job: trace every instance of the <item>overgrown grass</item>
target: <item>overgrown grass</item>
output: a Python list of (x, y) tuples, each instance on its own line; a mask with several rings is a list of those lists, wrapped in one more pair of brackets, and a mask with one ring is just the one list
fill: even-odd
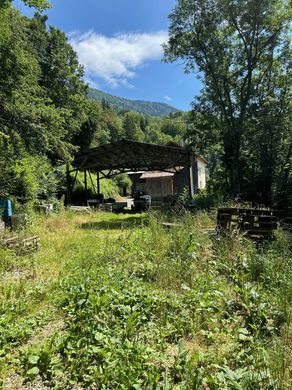
[[(4, 388), (19, 388), (22, 382), (36, 383), (44, 388), (69, 389), (75, 388), (112, 389), (291, 389), (292, 335), (291, 309), (292, 293), (292, 238), (279, 231), (275, 242), (259, 247), (242, 237), (210, 237), (208, 230), (215, 224), (212, 214), (202, 213), (195, 216), (187, 214), (178, 217), (157, 213), (138, 215), (117, 215), (102, 213), (83, 215), (62, 212), (48, 217), (35, 216), (29, 232), (40, 235), (42, 246), (39, 252), (29, 256), (16, 256), (11, 252), (1, 250), (0, 331), (0, 375)], [(160, 223), (166, 220), (181, 224), (166, 231)]]

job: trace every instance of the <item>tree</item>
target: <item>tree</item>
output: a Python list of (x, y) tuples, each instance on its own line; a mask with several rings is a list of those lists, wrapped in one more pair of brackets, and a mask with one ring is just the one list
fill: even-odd
[(26, 34), (27, 30), (26, 18), (21, 17), (19, 13), (11, 8), (8, 12), (0, 14), (0, 120), (1, 131), (7, 136), (11, 143), (17, 138), (17, 143), (19, 143), (18, 137), (29, 152), (47, 153), (54, 150), (60, 154), (64, 147), (64, 140), (60, 131), (63, 121), (62, 110), (56, 110), (44, 93), (43, 89), (39, 84), (39, 79), (41, 76), (41, 71), (38, 60), (32, 51), (32, 48)]
[[(165, 60), (171, 62), (181, 59), (185, 61), (185, 72), (199, 71), (203, 78), (204, 88), (202, 94), (193, 105), (195, 109), (218, 119), (218, 131), (223, 150), (222, 156), (230, 191), (235, 194), (245, 190), (246, 147), (250, 136), (250, 130), (249, 126), (254, 114), (259, 118), (261, 109), (269, 97), (273, 85), (274, 104), (280, 105), (283, 87), (278, 81), (286, 75), (288, 70), (283, 59), (287, 59), (287, 55), (283, 55), (287, 48), (289, 21), (291, 14), (291, 8), (288, 1), (282, 0), (215, 0), (178, 0), (177, 5), (170, 16), (169, 40), (165, 47)], [(281, 101), (286, 107), (288, 96), (286, 92), (285, 102)], [(261, 131), (258, 125), (256, 131)], [(274, 71), (279, 76), (275, 77)]]
[(46, 31), (46, 17), (39, 15), (32, 19), (25, 18), (9, 4), (4, 12), (0, 12), (0, 159), (1, 196), (14, 196), (21, 201), (28, 200), (35, 201), (37, 197), (51, 196), (55, 189), (54, 166), (57, 161), (65, 161), (70, 159), (74, 148), (71, 142), (72, 137), (86, 119), (86, 86), (82, 79), (82, 70), (78, 63), (76, 55), (68, 43), (63, 33), (53, 29)]
[[(23, 3), (28, 6), (31, 7), (33, 7), (40, 11), (42, 11), (46, 9), (51, 8), (51, 4), (49, 1), (45, 0), (23, 0)], [(0, 0), (0, 9), (3, 8), (9, 7), (9, 6), (12, 2), (12, 0)]]
[(116, 141), (122, 139), (124, 136), (123, 122), (121, 117), (118, 115), (117, 110), (113, 107), (112, 107), (107, 103), (103, 100), (101, 105), (102, 109), (102, 113), (101, 117), (100, 126), (101, 129), (105, 129), (109, 133), (109, 137), (110, 141)]
[(148, 124), (145, 130), (145, 141), (148, 143), (164, 145), (173, 140), (172, 137), (167, 134), (165, 134), (161, 131), (160, 124), (157, 120), (156, 120), (151, 123)]
[(104, 119), (104, 113), (102, 107), (96, 101), (92, 100), (87, 100), (85, 109), (86, 115), (86, 120), (82, 124), (79, 131), (73, 136), (72, 143), (80, 148), (80, 150), (86, 150), (92, 147), (95, 147), (101, 144), (109, 143), (110, 137), (110, 132)]
[(36, 13), (29, 23), (29, 38), (39, 62), (41, 69), (41, 75), (39, 79), (39, 83), (48, 98), (58, 110), (62, 110), (63, 119), (65, 119), (62, 127), (64, 135), (69, 142), (77, 131), (79, 131), (81, 124), (85, 122), (87, 108), (86, 95), (88, 90), (86, 85), (82, 78), (84, 73), (83, 67), (79, 64), (77, 55), (69, 43), (66, 35), (57, 28), (51, 27), (47, 30), (46, 22), (48, 17)]
[(186, 124), (184, 119), (182, 116), (178, 118), (163, 118), (161, 125), (161, 131), (166, 134), (170, 135), (172, 137), (178, 136), (179, 135), (183, 137), (185, 135), (186, 131)]
[(141, 122), (141, 115), (137, 113), (133, 112), (127, 112), (124, 117), (123, 122), (123, 126), (125, 133), (125, 137), (128, 139), (138, 141), (143, 141), (145, 136), (140, 126)]

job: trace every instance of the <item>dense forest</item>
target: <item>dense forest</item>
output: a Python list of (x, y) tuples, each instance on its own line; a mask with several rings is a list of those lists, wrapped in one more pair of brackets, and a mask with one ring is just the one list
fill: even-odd
[[(65, 185), (65, 164), (70, 162), (75, 151), (124, 138), (152, 143), (163, 144), (172, 141), (190, 147), (207, 158), (210, 178), (208, 188), (209, 193), (219, 193), (228, 198), (239, 195), (244, 200), (285, 209), (292, 203), (292, 165), (291, 104), (289, 84), (291, 55), (289, 45), (289, 18), (288, 5), (285, 1), (261, 2), (247, 1), (233, 5), (222, 2), (200, 2), (194, 7), (193, 1), (179, 1), (170, 18), (169, 40), (165, 47), (165, 61), (184, 60), (187, 72), (200, 71), (205, 87), (193, 103), (193, 110), (187, 113), (176, 112), (161, 118), (126, 110), (121, 110), (105, 101), (98, 102), (87, 97), (93, 94), (84, 80), (84, 70), (64, 33), (57, 28), (48, 25), (46, 16), (39, 11), (32, 18), (24, 17), (7, 1), (1, 2), (0, 25), (0, 138), (1, 159), (0, 163), (1, 197), (11, 197), (20, 204), (30, 204), (38, 200), (51, 200), (62, 195)], [(42, 11), (49, 4), (41, 1), (30, 1), (25, 3)]]

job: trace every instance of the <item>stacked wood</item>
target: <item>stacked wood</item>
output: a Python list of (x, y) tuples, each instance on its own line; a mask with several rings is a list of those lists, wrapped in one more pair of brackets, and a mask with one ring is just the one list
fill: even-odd
[(72, 211), (79, 213), (79, 212), (82, 213), (90, 213), (92, 211), (91, 207), (87, 206), (71, 206), (70, 205), (69, 210)]
[(18, 252), (24, 253), (34, 251), (38, 249), (40, 245), (40, 238), (37, 236), (31, 236), (29, 237), (17, 237), (7, 238), (2, 240), (1, 243), (4, 247), (11, 249), (15, 249)]
[(278, 218), (276, 214), (273, 210), (232, 208), (219, 208), (217, 215), (217, 229), (223, 231), (221, 230), (226, 230), (237, 229), (243, 232), (250, 238), (256, 240), (270, 240), (273, 236), (273, 232), (277, 229), (278, 225)]
[(162, 207), (163, 203), (161, 200), (151, 200), (151, 208), (154, 209), (160, 209)]
[(5, 230), (5, 223), (1, 221), (0, 222), (0, 236), (4, 234)]

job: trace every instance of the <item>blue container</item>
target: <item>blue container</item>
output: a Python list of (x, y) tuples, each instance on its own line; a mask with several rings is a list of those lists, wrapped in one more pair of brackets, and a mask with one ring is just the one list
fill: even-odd
[(9, 218), (11, 218), (12, 214), (12, 204), (11, 200), (0, 200), (0, 214), (4, 219)]

